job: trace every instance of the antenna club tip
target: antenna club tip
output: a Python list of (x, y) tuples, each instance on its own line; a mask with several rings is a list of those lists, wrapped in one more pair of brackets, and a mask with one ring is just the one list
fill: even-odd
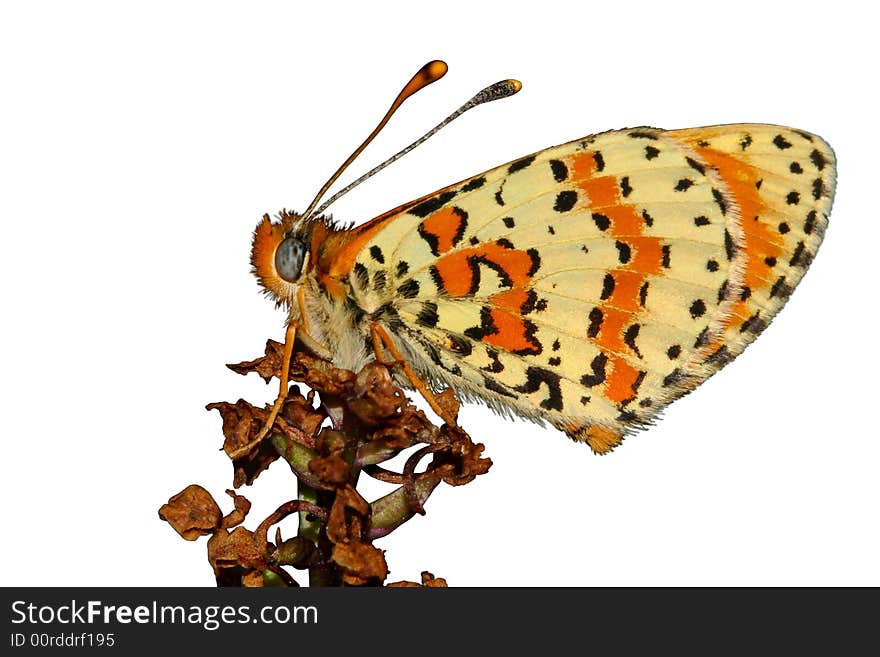
[(512, 93), (518, 93), (522, 88), (522, 84), (519, 80), (513, 79), (509, 79), (506, 81), (512, 89)]
[(422, 67), (421, 73), (426, 78), (435, 81), (443, 77), (448, 71), (448, 66), (443, 60), (432, 60)]

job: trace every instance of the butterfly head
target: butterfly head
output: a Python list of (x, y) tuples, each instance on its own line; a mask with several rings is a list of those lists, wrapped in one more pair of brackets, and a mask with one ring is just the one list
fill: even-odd
[(251, 256), (252, 270), (268, 296), (272, 297), (278, 304), (291, 305), (304, 278), (310, 258), (312, 223), (308, 221), (302, 221), (299, 215), (284, 211), (281, 215), (281, 223), (273, 223), (266, 214), (254, 231)]

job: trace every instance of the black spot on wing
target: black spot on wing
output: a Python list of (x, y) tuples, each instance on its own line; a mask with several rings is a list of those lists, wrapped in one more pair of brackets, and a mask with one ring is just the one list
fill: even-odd
[(658, 136), (654, 133), (643, 131), (632, 131), (627, 134), (631, 138), (638, 139), (642, 139), (657, 140)]
[(428, 245), (431, 252), (434, 256), (439, 256), (439, 240), (437, 235), (425, 229), (424, 224), (418, 224), (417, 232)]
[(396, 272), (397, 278), (401, 278), (408, 273), (409, 269), (409, 264), (405, 261), (399, 261), (396, 268)]
[(425, 218), (432, 213), (441, 208), (454, 198), (457, 194), (456, 191), (449, 190), (425, 201), (411, 208), (408, 212), (421, 218)]
[(531, 248), (526, 251), (531, 261), (531, 265), (527, 275), (532, 278), (537, 272), (541, 265), (541, 260), (540, 255), (537, 249)]
[(363, 290), (367, 288), (369, 283), (369, 273), (366, 267), (361, 262), (356, 262), (353, 269), (357, 286)]
[(397, 294), (405, 298), (414, 298), (418, 296), (420, 289), (419, 283), (413, 279), (409, 279), (397, 288)]
[(432, 328), (436, 326), (439, 320), (439, 316), (437, 312), (438, 307), (436, 303), (432, 302), (424, 302), (417, 316), (417, 323), (428, 328)]
[(722, 215), (726, 215), (727, 211), (727, 202), (723, 195), (721, 191), (713, 187), (712, 192), (713, 197), (716, 203), (719, 207), (722, 213)]
[(635, 341), (640, 331), (640, 324), (632, 324), (625, 331), (623, 339), (624, 343), (635, 353), (637, 357), (642, 358), (642, 356)]
[(721, 367), (732, 361), (734, 357), (731, 353), (726, 345), (723, 345), (714, 352), (706, 359), (706, 363), (714, 366)]
[(737, 248), (735, 243), (731, 235), (727, 229), (725, 229), (724, 234), (724, 240), (725, 250), (726, 256), (728, 260), (732, 260), (736, 254)]
[(683, 192), (687, 190), (694, 185), (694, 181), (690, 179), (686, 178), (682, 178), (677, 182), (675, 187), (675, 191)]
[(595, 338), (598, 334), (601, 328), (602, 323), (604, 319), (604, 314), (600, 308), (594, 307), (590, 312), (588, 316), (589, 322), (590, 322), (587, 331), (587, 336), (590, 338)]
[(697, 171), (702, 175), (705, 175), (705, 166), (699, 162), (695, 160), (690, 157), (685, 157), (686, 161), (689, 166)]
[(600, 151), (595, 151), (593, 154), (597, 172), (603, 171), (605, 167), (605, 163), (603, 155)]
[(760, 317), (760, 311), (759, 311), (747, 319), (740, 327), (740, 332), (750, 332), (757, 335), (762, 332), (767, 325), (767, 321)]
[(621, 191), (621, 194), (624, 198), (629, 196), (633, 190), (631, 186), (629, 176), (625, 176), (620, 179), (619, 183)]
[(787, 283), (784, 276), (780, 276), (773, 285), (769, 295), (771, 297), (778, 297), (784, 299), (791, 295), (793, 290), (792, 286)]
[(805, 267), (809, 265), (812, 257), (806, 251), (805, 245), (803, 241), (799, 241), (789, 263), (790, 266), (796, 266)]
[(683, 373), (679, 368), (675, 368), (674, 370), (664, 377), (663, 382), (663, 386), (666, 387), (672, 386), (680, 382), (684, 377)]
[(610, 219), (606, 216), (602, 214), (598, 213), (592, 213), (592, 218), (600, 231), (604, 231), (608, 229), (610, 225)]
[(614, 290), (615, 286), (615, 281), (614, 276), (610, 273), (606, 273), (603, 280), (603, 286), (600, 297), (601, 300), (606, 300), (610, 297)]
[(463, 333), (468, 337), (476, 341), (482, 340), (485, 336), (493, 335), (498, 333), (498, 328), (495, 324), (492, 315), (492, 308), (489, 306), (482, 306), (481, 311), (481, 322), (480, 326), (469, 327)]
[(605, 381), (606, 375), (606, 366), (609, 358), (603, 353), (599, 353), (591, 362), (591, 373), (583, 375), (580, 380), (581, 384), (587, 387), (594, 387)]
[(514, 398), (517, 396), (507, 388), (490, 377), (483, 375), (483, 381), (485, 388), (500, 395)]
[(570, 210), (575, 206), (578, 197), (577, 192), (571, 190), (567, 190), (559, 193), (556, 198), (553, 209), (557, 212), (566, 212)]
[[(400, 318), (396, 309), (390, 304), (385, 304), (379, 308), (371, 316), (371, 321), (383, 321), (390, 325), (394, 330), (399, 331), (405, 330), (406, 326), (404, 322)], [(372, 341), (368, 338), (370, 343), (369, 348), (372, 349)]]
[(513, 217), (505, 217), (501, 220), (507, 228), (513, 228), (515, 225), (515, 221)]
[(803, 228), (804, 233), (808, 235), (812, 233), (815, 227), (817, 217), (817, 213), (815, 210), (811, 210), (807, 215)]
[(528, 167), (533, 163), (535, 159), (535, 155), (533, 155), (521, 159), (512, 163), (508, 168), (508, 174), (512, 174), (522, 170)]
[(793, 145), (788, 141), (780, 134), (775, 136), (772, 142), (778, 149), (783, 150), (790, 148)]
[(554, 179), (557, 182), (564, 182), (568, 177), (568, 170), (565, 164), (560, 160), (553, 159), (549, 162)]
[(698, 318), (704, 315), (706, 311), (706, 307), (705, 302), (701, 299), (696, 299), (691, 305), (689, 311), (691, 315), (694, 319)]
[(651, 160), (655, 158), (660, 154), (660, 150), (653, 146), (649, 145), (645, 147), (645, 157), (647, 160)]
[(621, 264), (625, 264), (629, 262), (631, 258), (631, 249), (630, 245), (624, 242), (618, 240), (614, 243), (618, 251), (618, 259)]
[(383, 265), (385, 261), (384, 256), (380, 247), (376, 245), (370, 246), (369, 253), (373, 259)]
[(816, 168), (821, 171), (826, 167), (827, 161), (825, 157), (817, 150), (813, 150), (810, 155), (810, 159)]
[(452, 211), (458, 217), (459, 221), (456, 231), (451, 243), (454, 248), (462, 239), (466, 230), (468, 223), (468, 213), (464, 210), (458, 207), (454, 207)]
[(486, 353), (490, 360), (490, 364), (481, 368), (482, 370), (494, 373), (498, 373), (504, 371), (505, 367), (499, 360), (499, 353), (496, 349), (487, 348)]
[(537, 391), (542, 384), (547, 385), (548, 396), (540, 402), (540, 406), (547, 410), (563, 411), (563, 403), (560, 384), (560, 376), (554, 372), (541, 367), (531, 366), (526, 369), (526, 381), (522, 384), (514, 388), (517, 392), (526, 393), (533, 393)]
[(471, 180), (461, 187), (460, 191), (465, 192), (469, 192), (479, 188), (483, 186), (486, 181), (485, 177), (478, 177)]

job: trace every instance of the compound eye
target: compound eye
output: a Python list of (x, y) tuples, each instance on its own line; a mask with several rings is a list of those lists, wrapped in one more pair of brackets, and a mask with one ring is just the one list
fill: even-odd
[(286, 281), (294, 284), (299, 278), (304, 261), (306, 251), (304, 243), (297, 237), (293, 236), (288, 236), (281, 243), (276, 250), (275, 255), (275, 267), (279, 276)]

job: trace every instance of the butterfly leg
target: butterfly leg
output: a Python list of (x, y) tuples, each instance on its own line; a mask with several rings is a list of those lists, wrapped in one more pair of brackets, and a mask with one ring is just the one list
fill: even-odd
[(285, 340), (283, 352), (279, 394), (275, 401), (267, 419), (263, 427), (252, 442), (257, 443), (264, 439), (273, 426), (287, 396), (288, 390), (290, 363), (291, 359), (298, 326), (298, 322), (294, 321), (290, 321), (285, 332)]
[[(449, 416), (448, 412), (439, 404), (434, 394), (426, 384), (412, 369), (395, 346), (384, 327), (376, 323), (370, 324), (370, 330), (374, 353), (378, 362), (389, 366), (400, 365), (413, 387), (421, 394), (438, 416), (451, 426), (457, 426), (455, 418)], [(383, 346), (390, 354), (393, 360), (385, 361), (382, 356)]]

